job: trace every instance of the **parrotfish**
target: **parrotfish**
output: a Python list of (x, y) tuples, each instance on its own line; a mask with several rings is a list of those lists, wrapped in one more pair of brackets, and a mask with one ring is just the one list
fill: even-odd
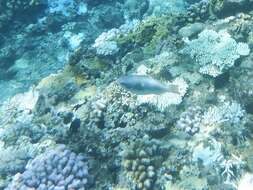
[(128, 76), (123, 76), (118, 79), (117, 82), (125, 89), (133, 93), (138, 95), (157, 94), (157, 95), (168, 92), (175, 93), (179, 93), (177, 85), (169, 84), (168, 85), (164, 84), (157, 80), (147, 75), (126, 75)]

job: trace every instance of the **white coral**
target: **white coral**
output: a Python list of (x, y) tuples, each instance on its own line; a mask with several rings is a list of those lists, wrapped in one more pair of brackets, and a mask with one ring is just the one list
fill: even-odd
[(237, 46), (237, 53), (240, 55), (245, 56), (249, 55), (250, 51), (249, 46), (247, 44), (239, 42)]
[(251, 173), (246, 173), (241, 179), (239, 182), (238, 189), (236, 190), (253, 190), (253, 174)]
[(130, 22), (127, 22), (118, 28), (114, 28), (106, 32), (101, 33), (97, 38), (94, 43), (93, 46), (96, 50), (98, 55), (103, 55), (107, 56), (108, 55), (112, 55), (116, 54), (119, 50), (119, 48), (117, 42), (115, 41), (119, 35), (127, 35), (130, 31), (135, 29), (135, 28), (139, 23), (139, 21), (138, 20), (134, 20)]
[(237, 178), (237, 177), (240, 173), (241, 167), (242, 169), (245, 165), (245, 163), (240, 156), (235, 156), (237, 155), (232, 154), (231, 158), (227, 160), (224, 159), (220, 164), (220, 166), (223, 170), (221, 174), (225, 180), (224, 182), (225, 184), (229, 184), (235, 187), (236, 187), (235, 182)]
[(180, 78), (176, 78), (172, 83), (168, 83), (168, 84), (172, 84), (178, 86), (179, 93), (174, 93), (168, 92), (158, 95), (154, 94), (144, 95), (138, 95), (137, 98), (137, 103), (140, 104), (146, 103), (151, 104), (157, 107), (159, 110), (164, 111), (168, 106), (173, 105), (177, 105), (181, 103), (183, 98), (187, 91), (188, 87), (188, 85), (184, 79)]
[(192, 155), (192, 161), (196, 162), (200, 160), (201, 160), (203, 165), (207, 167), (213, 166), (213, 165), (221, 160), (223, 160), (223, 156), (221, 150), (221, 143), (220, 143), (214, 139), (210, 139), (212, 140), (210, 145), (205, 147), (203, 142), (194, 147)]
[[(30, 113), (34, 108), (38, 99), (39, 95), (38, 91), (33, 87), (30, 90), (24, 93), (21, 93), (14, 96), (8, 100), (5, 101), (0, 107), (0, 121), (3, 127), (6, 123), (7, 123), (12, 120), (23, 121), (25, 120), (30, 121), (30, 120), (32, 117), (32, 115)], [(4, 128), (2, 127), (0, 131)]]
[(232, 125), (239, 124), (242, 120), (245, 114), (245, 110), (242, 109), (241, 105), (235, 102), (225, 102), (223, 105), (219, 106), (214, 106), (209, 108), (207, 112), (206, 111), (203, 117), (203, 124), (214, 125), (220, 124), (226, 122), (232, 124)]
[(235, 61), (241, 56), (245, 56), (249, 54), (250, 51), (248, 45), (244, 43), (237, 43), (230, 35), (226, 30), (222, 30), (218, 32), (211, 30), (206, 29), (199, 34), (197, 39), (191, 40), (186, 39), (185, 41), (187, 45), (181, 52), (188, 54), (195, 59), (200, 66), (199, 73), (206, 74), (215, 77), (221, 74), (233, 66)]
[(94, 44), (93, 45), (94, 49), (95, 47), (97, 52), (99, 55), (112, 55), (118, 52), (119, 50), (119, 49), (116, 42), (114, 41), (114, 37), (115, 39), (119, 32), (119, 30), (117, 29), (113, 29), (107, 32), (104, 32), (96, 39)]
[(67, 41), (71, 49), (74, 50), (79, 47), (81, 43), (84, 39), (84, 34), (82, 33), (75, 34), (69, 31), (67, 31), (63, 34), (65, 35), (63, 36)]

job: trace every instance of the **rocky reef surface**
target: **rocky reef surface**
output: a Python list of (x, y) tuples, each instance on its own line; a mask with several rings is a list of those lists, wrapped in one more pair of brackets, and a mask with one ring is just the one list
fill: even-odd
[[(0, 142), (0, 190), (25, 190), (29, 189), (48, 190), (226, 190), (253, 190), (253, 185), (253, 6), (253, 0), (179, 0), (110, 0), (106, 1), (96, 0), (16, 0), (2, 0), (0, 4)], [(149, 75), (164, 83), (178, 85), (178, 93), (150, 94), (146, 95), (134, 94), (122, 88), (117, 82), (118, 77), (130, 74)]]

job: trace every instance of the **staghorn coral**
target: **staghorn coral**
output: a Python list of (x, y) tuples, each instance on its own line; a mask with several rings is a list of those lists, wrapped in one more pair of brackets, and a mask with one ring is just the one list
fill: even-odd
[(0, 140), (5, 142), (7, 145), (13, 144), (17, 141), (20, 136), (27, 136), (31, 138), (36, 141), (45, 134), (40, 126), (36, 125), (31, 122), (33, 117), (32, 111), (38, 99), (38, 91), (31, 88), (28, 92), (17, 94), (8, 100), (2, 103), (0, 107), (0, 121), (2, 125), (0, 129)]
[(31, 188), (35, 188), (39, 190), (55, 190), (76, 189), (83, 190), (87, 189), (88, 181), (88, 168), (86, 158), (80, 154), (76, 154), (67, 149), (64, 145), (59, 145), (59, 146), (44, 153), (38, 156), (27, 164), (25, 172), (21, 174), (16, 174), (12, 182), (8, 186), (5, 190), (10, 190), (17, 189), (19, 190)]
[(112, 39), (118, 34), (116, 34), (117, 30), (116, 29), (112, 29), (106, 33), (105, 32), (103, 33), (96, 39), (94, 44), (93, 47), (96, 48), (97, 52), (97, 54), (102, 55), (111, 55), (116, 54), (119, 50), (119, 49), (116, 42)]
[[(178, 182), (178, 187), (170, 187), (170, 189), (175, 189), (178, 188), (181, 190), (186, 190), (190, 189), (199, 190), (208, 189), (207, 182), (206, 178), (203, 178), (200, 171), (196, 165), (192, 165), (188, 166), (184, 165), (181, 170), (179, 174), (180, 178), (180, 179), (184, 179)], [(169, 189), (165, 189), (168, 190), (170, 190)], [(168, 186), (167, 188), (169, 188)]]
[(219, 165), (220, 168), (222, 172), (221, 175), (223, 177), (224, 181), (225, 184), (229, 184), (233, 186), (235, 186), (235, 181), (237, 181), (237, 179), (241, 174), (243, 168), (245, 168), (245, 163), (240, 156), (237, 156), (232, 154), (230, 159), (224, 159)]
[[(238, 156), (234, 153), (230, 153), (224, 154), (225, 150), (229, 150), (224, 146), (223, 142), (219, 142), (215, 140), (216, 139), (210, 136), (202, 141), (191, 145), (192, 149), (192, 162), (200, 166), (199, 169), (201, 171), (209, 170), (210, 174), (218, 176), (220, 182), (216, 181), (222, 185), (226, 186), (231, 186), (235, 187), (236, 182), (243, 172), (245, 172), (245, 166), (246, 162), (243, 159), (241, 155), (238, 155)], [(211, 183), (211, 181), (208, 182)], [(215, 188), (214, 185), (213, 188)]]
[(245, 111), (241, 106), (239, 103), (233, 101), (231, 102), (225, 102), (221, 105), (209, 107), (209, 109), (204, 113), (202, 121), (202, 126), (204, 127), (201, 127), (202, 132), (206, 131), (208, 133), (207, 131), (214, 133), (219, 134), (223, 137), (224, 142), (232, 143), (233, 145), (237, 145), (244, 144), (246, 139), (249, 135), (249, 133), (248, 129), (244, 126), (246, 121), (247, 121), (247, 115)]
[(24, 122), (26, 120), (31, 122), (32, 116), (31, 112), (35, 105), (38, 99), (38, 91), (37, 91), (32, 88), (30, 90), (24, 93), (17, 94), (11, 98), (3, 102), (2, 103), (0, 107), (0, 120), (2, 124), (3, 128), (6, 124), (16, 121)]
[(78, 49), (80, 46), (80, 45), (84, 39), (84, 35), (85, 34), (81, 33), (76, 34), (69, 31), (67, 31), (64, 33), (64, 37), (70, 48), (72, 50)]
[(224, 102), (223, 105), (210, 107), (204, 114), (203, 117), (203, 124), (210, 125), (215, 125), (224, 123), (228, 123), (233, 126), (235, 126), (243, 122), (243, 119), (245, 115), (245, 111), (238, 102)]
[(79, 16), (87, 14), (88, 10), (87, 3), (85, 2), (80, 2), (72, 0), (50, 0), (52, 1), (48, 1), (47, 5), (48, 9), (48, 12), (53, 15), (60, 15), (66, 17), (66, 18), (69, 17), (77, 15), (79, 15)]

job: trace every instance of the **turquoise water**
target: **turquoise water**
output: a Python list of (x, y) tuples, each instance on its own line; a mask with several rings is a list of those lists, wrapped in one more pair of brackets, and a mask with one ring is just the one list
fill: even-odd
[(0, 178), (0, 189), (7, 190), (193, 190), (253, 190), (253, 52), (253, 0), (139, 0), (110, 0), (106, 1), (96, 0), (1, 0), (0, 5)]

